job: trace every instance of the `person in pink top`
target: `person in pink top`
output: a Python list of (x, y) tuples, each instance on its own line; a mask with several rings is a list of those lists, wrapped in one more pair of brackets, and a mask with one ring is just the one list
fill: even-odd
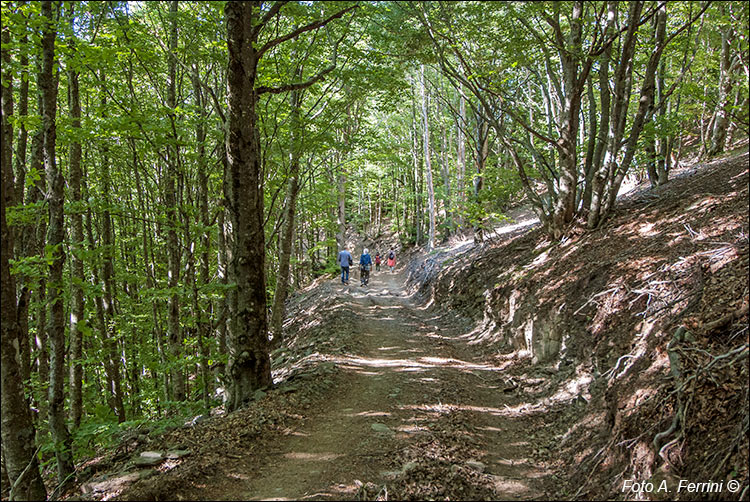
[(387, 256), (387, 264), (391, 271), (392, 272), (394, 271), (395, 263), (395, 252), (393, 248), (390, 248), (390, 250)]

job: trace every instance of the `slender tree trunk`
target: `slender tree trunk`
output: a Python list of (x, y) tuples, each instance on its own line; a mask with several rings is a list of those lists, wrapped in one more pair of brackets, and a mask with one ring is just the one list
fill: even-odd
[[(100, 235), (103, 246), (102, 253), (103, 257), (102, 270), (103, 293), (102, 302), (102, 319), (100, 323), (106, 357), (108, 361), (108, 370), (109, 386), (113, 399), (113, 409), (120, 424), (126, 420), (121, 382), (121, 378), (118, 351), (118, 345), (115, 335), (115, 318), (113, 277), (114, 273), (114, 248), (113, 237), (114, 233), (110, 209), (111, 202), (110, 193), (111, 184), (109, 158), (109, 148), (106, 141), (101, 144), (102, 158), (101, 172), (102, 196), (104, 204), (101, 220), (102, 227)], [(106, 85), (105, 80), (105, 73), (101, 70), (100, 75), (102, 86)], [(106, 103), (105, 94), (102, 94), (102, 109), (106, 111)], [(105, 112), (102, 118), (106, 118)]]
[[(19, 295), (18, 306), (19, 339), (21, 359), (20, 364), (22, 379), (25, 383), (30, 378), (31, 370), (31, 353), (29, 339), (29, 325), (28, 314), (32, 291), (29, 278), (18, 275), (22, 285)], [(26, 189), (26, 170), (28, 134), (24, 121), (19, 124), (16, 144), (14, 196), (16, 204), (26, 203), (30, 202), (28, 194), (35, 189)], [(20, 57), (21, 75), (19, 91), (18, 112), (18, 117), (26, 117), (28, 112), (29, 78), (28, 36), (26, 26), (24, 26), (24, 34), (20, 41)], [(15, 249), (15, 257), (26, 257), (35, 246), (32, 230), (33, 226), (29, 224), (25, 224), (17, 230), (19, 238), (14, 237)], [(4, 65), (8, 72), (12, 72), (9, 53), (5, 50), (4, 55), (7, 59)], [(12, 91), (12, 80), (9, 75), (6, 79)]]
[(337, 229), (336, 238), (338, 250), (343, 250), (346, 246), (345, 238), (346, 230), (346, 189), (347, 177), (344, 165), (340, 161), (336, 180), (337, 186)]
[(584, 82), (579, 77), (579, 71), (580, 65), (578, 60), (581, 42), (581, 24), (580, 20), (583, 8), (581, 2), (574, 2), (570, 25), (569, 47), (565, 46), (559, 25), (555, 24), (553, 27), (557, 36), (556, 40), (562, 68), (564, 96), (560, 98), (564, 100), (561, 111), (562, 120), (560, 135), (556, 145), (560, 165), (557, 192), (557, 198), (553, 206), (553, 211), (550, 228), (553, 238), (560, 238), (564, 232), (566, 227), (573, 219), (575, 207), (578, 173), (576, 139), (579, 123), (579, 118)]
[[(35, 318), (35, 335), (33, 344), (36, 349), (36, 360), (34, 364), (36, 368), (41, 389), (41, 396), (33, 394), (33, 399), (36, 403), (38, 410), (38, 414), (33, 416), (34, 420), (47, 415), (47, 388), (49, 380), (49, 356), (46, 327), (47, 321), (46, 294), (46, 277), (39, 278), (36, 290), (33, 295), (36, 299)], [(47, 229), (47, 218), (38, 209), (36, 226), (28, 228), (28, 237), (24, 243), (25, 251), (24, 256), (44, 257), (45, 240)], [(39, 174), (44, 171), (43, 157), (44, 143), (44, 130), (40, 125), (32, 138), (30, 161), (30, 168)], [(26, 205), (36, 204), (41, 205), (45, 197), (46, 187), (46, 180), (39, 178), (30, 185), (26, 195)], [(22, 347), (29, 349), (28, 361), (31, 370), (31, 346), (27, 335)], [(43, 100), (38, 92), (38, 114), (43, 117)], [(37, 77), (41, 80), (41, 60)], [(27, 317), (28, 303), (26, 309), (21, 315)], [(24, 327), (28, 329), (27, 321), (24, 317)]]
[[(205, 128), (205, 104), (199, 80), (197, 65), (193, 71), (193, 85), (197, 109), (198, 121), (196, 128), (196, 139), (198, 162), (198, 206), (202, 229), (200, 239), (200, 288), (204, 287), (209, 284), (209, 257), (210, 235), (208, 228), (211, 224), (208, 209), (208, 177), (205, 150), (206, 133)], [(193, 309), (197, 318), (197, 327), (198, 343), (201, 357), (200, 364), (203, 386), (202, 390), (205, 409), (210, 409), (210, 390), (211, 380), (208, 366), (209, 354), (206, 341), (210, 331), (210, 308), (204, 310), (199, 307), (198, 281), (193, 276), (192, 281), (193, 287)]]
[(448, 159), (448, 151), (447, 128), (444, 123), (442, 126), (442, 174), (445, 193), (443, 197), (443, 203), (448, 233), (452, 233), (454, 228), (451, 195), (451, 186), (450, 173)]
[(460, 95), (459, 100), (459, 123), (457, 129), (457, 165), (458, 171), (457, 178), (458, 202), (459, 206), (458, 217), (458, 225), (463, 226), (463, 215), (462, 211), (465, 203), (465, 178), (466, 164), (465, 141), (464, 129), (467, 125), (467, 119), (465, 102), (465, 98), (463, 92), (459, 90)]
[[(474, 204), (478, 206), (480, 204), (479, 197), (483, 184), (483, 174), (485, 169), (489, 151), (489, 124), (477, 114), (476, 116), (477, 128), (477, 134), (476, 157), (475, 161), (476, 173), (473, 179), (473, 198)], [(473, 228), (473, 237), (474, 243), (480, 243), (484, 240), (483, 224), (481, 216), (474, 212), (473, 216), (474, 220), (472, 224)]]
[[(643, 3), (635, 0), (630, 5), (628, 17), (628, 24), (619, 59), (614, 72), (614, 96), (610, 96), (609, 89), (609, 81), (605, 79), (608, 72), (600, 70), (600, 84), (602, 104), (602, 123), (600, 127), (600, 135), (607, 124), (607, 142), (599, 140), (602, 148), (606, 145), (600, 167), (593, 180), (592, 199), (587, 221), (587, 228), (594, 229), (601, 222), (605, 209), (608, 195), (606, 191), (616, 173), (617, 163), (617, 156), (620, 150), (630, 96), (629, 91), (631, 84), (634, 52), (636, 43), (638, 23)], [(618, 10), (616, 2), (608, 2), (609, 17), (612, 21), (608, 23), (607, 32), (617, 26), (617, 14)], [(602, 56), (602, 63), (608, 55), (610, 51), (608, 47)], [(608, 104), (611, 100), (611, 106), (608, 114), (605, 105), (605, 97)], [(598, 146), (595, 161), (601, 155)], [(609, 69), (608, 65), (605, 70)]]
[[(728, 23), (721, 27), (720, 79), (719, 82), (719, 95), (714, 115), (713, 128), (711, 132), (711, 136), (710, 145), (707, 152), (708, 156), (714, 156), (723, 152), (726, 140), (728, 124), (729, 124), (728, 113), (728, 109), (731, 97), (732, 84), (731, 43), (733, 36), (733, 30), (730, 24)], [(724, 15), (725, 5), (720, 2), (719, 7), (721, 13)]]
[[(219, 278), (219, 282), (225, 287), (228, 283), (227, 239), (226, 238), (227, 231), (225, 223), (225, 209), (222, 208), (219, 212), (217, 220), (218, 232), (218, 251), (217, 255), (218, 269), (217, 273)], [(221, 315), (222, 319), (218, 326), (219, 355), (223, 356), (227, 355), (227, 330), (229, 322), (225, 311)], [(215, 374), (217, 379), (221, 382), (225, 381), (226, 366), (223, 362), (219, 362), (215, 367)], [(225, 304), (222, 309), (227, 310), (229, 307)]]
[[(82, 414), (82, 333), (79, 327), (84, 322), (84, 297), (82, 285), (85, 281), (83, 260), (82, 256), (84, 236), (83, 229), (83, 220), (80, 206), (83, 202), (81, 194), (81, 180), (82, 176), (81, 165), (82, 148), (80, 141), (74, 139), (70, 147), (69, 159), (70, 167), (70, 185), (71, 201), (77, 208), (71, 212), (70, 218), (71, 228), (71, 271), (73, 276), (70, 312), (70, 372), (69, 376), (70, 394), (70, 418), (74, 429), (79, 428)], [(71, 67), (68, 71), (69, 91), (69, 103), (72, 127), (78, 131), (81, 126), (81, 109), (79, 91), (79, 73)], [(75, 50), (74, 42), (70, 41), (71, 50)], [(71, 24), (73, 24), (73, 13), (71, 9)]]
[[(102, 361), (105, 371), (106, 392), (104, 398), (115, 416), (120, 416), (119, 408), (116, 403), (116, 394), (114, 385), (116, 368), (113, 368), (113, 359), (110, 350), (108, 322), (106, 318), (104, 302), (102, 295), (96, 295), (94, 299), (97, 327), (102, 339)], [(99, 247), (93, 233), (93, 218), (90, 205), (87, 209), (85, 228), (88, 236), (90, 252), (96, 252)], [(97, 265), (91, 266), (91, 273), (90, 280), (93, 287), (101, 286), (100, 275)], [(85, 173), (81, 180), (84, 193), (90, 194), (87, 186)]]
[(74, 471), (72, 451), (72, 440), (65, 421), (65, 400), (64, 391), (65, 355), (64, 309), (62, 292), (63, 288), (63, 270), (65, 259), (63, 244), (65, 230), (63, 209), (64, 199), (64, 178), (57, 166), (55, 144), (56, 140), (57, 78), (53, 71), (55, 56), (54, 46), (56, 37), (52, 1), (44, 1), (42, 5), (42, 14), (45, 19), (42, 42), (43, 79), (39, 82), (43, 98), (44, 112), (42, 119), (44, 130), (44, 161), (47, 180), (49, 219), (47, 234), (46, 249), (52, 249), (53, 258), (49, 266), (47, 331), (50, 342), (50, 377), (48, 393), (49, 399), (49, 425), (55, 445), (55, 452), (58, 474), (58, 482), (63, 483)]
[(584, 172), (585, 180), (581, 203), (581, 207), (586, 209), (590, 208), (592, 192), (592, 182), (597, 166), (595, 162), (597, 133), (597, 107), (593, 88), (592, 77), (587, 78), (587, 88), (589, 107), (589, 121), (588, 140), (584, 168)]
[(424, 74), (424, 65), (420, 65), (420, 77), (422, 98), (423, 138), (423, 143), (426, 168), (426, 179), (428, 194), (428, 205), (429, 227), (427, 246), (427, 250), (431, 250), (434, 246), (435, 236), (435, 199), (431, 164), (429, 126), (428, 119), (428, 99)]
[[(279, 263), (271, 322), (271, 332), (273, 336), (273, 347), (279, 347), (282, 341), (282, 327), (285, 311), (285, 303), (289, 289), (290, 269), (290, 260), (292, 253), (292, 245), (294, 234), (297, 197), (300, 189), (299, 178), (301, 147), (300, 142), (301, 126), (299, 112), (302, 102), (303, 91), (295, 90), (290, 93), (291, 121), (291, 146), (289, 176), (287, 183), (287, 190), (283, 216), (284, 220), (280, 237)], [(299, 80), (301, 75), (296, 75)]]
[(172, 131), (171, 143), (168, 147), (168, 159), (164, 193), (168, 224), (167, 240), (168, 254), (168, 286), (171, 292), (169, 299), (168, 334), (170, 354), (170, 371), (173, 389), (173, 396), (176, 401), (183, 401), (185, 397), (185, 382), (180, 361), (182, 349), (182, 338), (180, 322), (180, 296), (178, 291), (180, 270), (180, 252), (177, 231), (178, 222), (176, 189), (178, 153), (174, 110), (176, 106), (176, 78), (177, 18), (178, 4), (177, 0), (171, 0), (170, 5), (171, 27), (169, 43), (170, 54), (168, 71), (167, 104)]
[(637, 148), (637, 142), (646, 121), (650, 119), (653, 108), (655, 92), (655, 76), (657, 72), (660, 59), (665, 46), (666, 30), (666, 3), (661, 3), (656, 14), (655, 33), (654, 37), (655, 43), (655, 48), (650, 57), (645, 70), (645, 75), (640, 94), (639, 105), (632, 123), (622, 162), (612, 180), (608, 193), (606, 204), (600, 217), (606, 217), (613, 209), (620, 186), (629, 169)]
[(411, 133), (412, 137), (413, 179), (414, 211), (415, 245), (420, 245), (423, 239), (422, 216), (421, 178), (422, 177), (421, 160), (419, 156), (419, 144), (418, 121), (416, 113), (416, 83), (414, 81), (412, 99), (412, 129)]

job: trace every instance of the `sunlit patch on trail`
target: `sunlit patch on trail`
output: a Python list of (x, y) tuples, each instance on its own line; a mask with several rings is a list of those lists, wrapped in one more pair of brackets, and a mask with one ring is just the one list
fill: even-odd
[(346, 414), (348, 415), (346, 416), (366, 416), (370, 417), (375, 416), (391, 416), (391, 412), (373, 411), (362, 411), (364, 412)]
[(311, 461), (331, 461), (344, 455), (341, 454), (333, 453), (317, 453), (295, 452), (290, 452), (283, 455), (286, 458), (298, 460)]
[(415, 359), (403, 359), (369, 358), (352, 355), (345, 355), (337, 357), (331, 357), (330, 360), (342, 365), (345, 368), (357, 369), (358, 367), (387, 368), (393, 368), (397, 371), (410, 371), (427, 370), (439, 368), (448, 368), (469, 371), (477, 371), (500, 372), (502, 368), (485, 364), (478, 364), (451, 358), (429, 357), (419, 357)]

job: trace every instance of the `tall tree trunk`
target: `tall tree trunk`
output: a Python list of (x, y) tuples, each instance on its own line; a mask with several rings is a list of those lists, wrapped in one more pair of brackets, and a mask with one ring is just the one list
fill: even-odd
[[(34, 295), (36, 299), (35, 324), (35, 335), (33, 343), (36, 349), (36, 359), (35, 364), (41, 389), (41, 396), (35, 394), (33, 398), (39, 411), (34, 420), (47, 415), (47, 390), (49, 379), (49, 354), (46, 329), (47, 319), (46, 294), (46, 276), (41, 276), (38, 281), (37, 288)], [(44, 256), (47, 227), (47, 220), (39, 206), (43, 206), (46, 189), (46, 180), (39, 178), (33, 182), (26, 194), (26, 205), (38, 204), (36, 213), (37, 219), (36, 225), (28, 229), (29, 237), (24, 244), (26, 248), (25, 256), (35, 256), (40, 258)], [(44, 171), (43, 157), (44, 153), (44, 130), (40, 124), (32, 139), (32, 144), (30, 160), (30, 168), (39, 174)], [(41, 93), (37, 93), (38, 108), (39, 116), (43, 116), (43, 102)], [(38, 77), (41, 81), (41, 61), (39, 61)], [(29, 353), (29, 364), (31, 368), (31, 362)], [(30, 345), (27, 341), (23, 346)], [(24, 322), (26, 329), (29, 325)], [(26, 315), (27, 310), (22, 315)]]
[(227, 140), (228, 162), (225, 195), (234, 237), (232, 259), (229, 269), (229, 282), (235, 286), (228, 298), (231, 313), (230, 334), (229, 373), (232, 381), (228, 410), (236, 410), (251, 400), (256, 390), (272, 384), (268, 343), (265, 282), (265, 239), (263, 225), (263, 196), (260, 177), (261, 173), (259, 139), (256, 110), (258, 96), (255, 86), (259, 56), (257, 50), (260, 8), (260, 2), (228, 2), (225, 7), (228, 53), (228, 131)]
[[(600, 133), (606, 124), (608, 126), (606, 142), (599, 140), (602, 146), (606, 145), (600, 167), (593, 180), (592, 198), (587, 221), (587, 227), (591, 229), (595, 228), (603, 218), (608, 195), (606, 191), (616, 173), (617, 159), (621, 146), (630, 95), (634, 54), (636, 45), (638, 24), (643, 4), (639, 1), (635, 1), (630, 4), (628, 16), (628, 24), (619, 59), (614, 70), (614, 96), (609, 95), (609, 81), (605, 79), (607, 72), (600, 69), (600, 85), (602, 100), (602, 123), (600, 127)], [(610, 30), (610, 26), (617, 28), (617, 18), (618, 6), (616, 2), (608, 2), (609, 22), (606, 31)], [(602, 56), (602, 63), (607, 56), (610, 51), (608, 46)], [(605, 99), (612, 104), (608, 113), (604, 103)], [(597, 155), (600, 153), (597, 146)]]
[(442, 157), (441, 161), (443, 182), (445, 192), (443, 196), (443, 204), (445, 213), (446, 223), (449, 234), (453, 232), (454, 225), (453, 220), (451, 195), (451, 186), (450, 173), (448, 159), (448, 149), (447, 128), (444, 123), (442, 126)]
[(171, 28), (169, 42), (170, 57), (168, 71), (167, 104), (172, 133), (168, 152), (167, 172), (165, 182), (165, 201), (168, 224), (167, 240), (168, 254), (168, 288), (170, 288), (168, 326), (168, 334), (170, 354), (170, 370), (174, 400), (179, 401), (185, 400), (185, 382), (180, 361), (182, 338), (180, 322), (180, 296), (178, 291), (180, 270), (180, 251), (177, 233), (178, 219), (176, 190), (178, 153), (175, 119), (176, 96), (177, 20), (178, 4), (177, 0), (171, 0), (170, 7)]
[[(198, 194), (197, 201), (202, 229), (200, 239), (200, 287), (202, 288), (209, 284), (209, 257), (210, 237), (209, 228), (211, 224), (208, 209), (208, 177), (205, 150), (206, 133), (205, 128), (205, 104), (200, 83), (197, 65), (193, 70), (193, 85), (197, 109), (198, 119), (196, 130), (197, 159), (198, 169), (197, 176)], [(210, 307), (204, 310), (199, 307), (198, 281), (193, 276), (193, 307), (197, 320), (197, 331), (200, 354), (200, 365), (203, 384), (202, 392), (205, 409), (210, 409), (210, 390), (211, 380), (208, 366), (209, 354), (206, 341), (210, 331)]]
[[(31, 366), (30, 361), (31, 353), (29, 339), (29, 325), (28, 314), (32, 291), (29, 279), (19, 275), (18, 277), (22, 282), (22, 287), (19, 294), (18, 307), (19, 338), (21, 357), (20, 365), (22, 378), (25, 383), (30, 378)], [(16, 145), (16, 154), (14, 159), (15, 171), (14, 196), (17, 205), (29, 200), (28, 194), (34, 189), (25, 190), (26, 184), (26, 169), (28, 138), (28, 133), (24, 120), (19, 124)], [(20, 41), (20, 57), (21, 75), (18, 106), (18, 117), (26, 117), (28, 113), (29, 77), (28, 37), (26, 26), (24, 26), (24, 33)], [(15, 248), (15, 257), (26, 257), (34, 246), (34, 240), (32, 232), (33, 224), (24, 224), (17, 231), (20, 238), (14, 238)], [(10, 56), (7, 51), (3, 54), (9, 59), (5, 64), (6, 71), (11, 72)], [(9, 85), (12, 80), (8, 79)]]
[[(476, 113), (477, 137), (475, 164), (476, 172), (473, 178), (473, 189), (472, 198), (474, 205), (478, 206), (480, 204), (479, 197), (483, 184), (483, 175), (488, 157), (489, 149), (489, 123)], [(484, 235), (481, 216), (472, 210), (472, 217), (474, 220), (472, 224), (473, 228), (473, 237), (474, 243), (479, 243), (483, 241)]]
[(585, 179), (583, 192), (581, 196), (581, 207), (587, 209), (590, 207), (592, 191), (592, 181), (597, 167), (595, 162), (597, 131), (597, 107), (593, 89), (592, 77), (587, 78), (587, 91), (589, 107), (588, 139), (584, 167), (584, 175)]
[(423, 143), (426, 168), (426, 179), (428, 194), (428, 206), (429, 228), (427, 246), (427, 250), (431, 250), (434, 246), (435, 236), (435, 199), (431, 164), (429, 126), (428, 119), (428, 99), (424, 71), (424, 65), (420, 65), (420, 76), (422, 100), (423, 138)]
[[(13, 491), (11, 499), (20, 500), (46, 500), (47, 494), (40, 472), (35, 450), (36, 431), (32, 420), (28, 403), (25, 399), (19, 339), (15, 279), (10, 273), (10, 261), (12, 257), (13, 239), (6, 222), (6, 194), (13, 185), (13, 175), (11, 170), (12, 131), (9, 118), (12, 114), (12, 88), (8, 79), (8, 86), (2, 85), (2, 122), (0, 144), (1, 157), (0, 164), (0, 275), (0, 298), (3, 317), (0, 327), (0, 404), (2, 416), (2, 453), (9, 480), (13, 484), (18, 483), (18, 487)], [(8, 29), (4, 28), (2, 32), (2, 60), (6, 68), (10, 66), (8, 49), (10, 38)], [(23, 479), (17, 479), (24, 473)]]
[[(126, 420), (121, 382), (121, 378), (118, 351), (118, 343), (115, 337), (115, 328), (114, 289), (113, 282), (114, 268), (113, 261), (114, 257), (113, 228), (110, 207), (111, 203), (110, 194), (111, 183), (108, 145), (105, 140), (101, 145), (102, 157), (101, 173), (102, 197), (104, 204), (101, 220), (102, 227), (100, 235), (103, 245), (102, 253), (103, 257), (102, 270), (103, 293), (102, 302), (102, 318), (100, 322), (106, 358), (108, 363), (108, 372), (109, 386), (113, 399), (113, 409), (120, 424)], [(106, 110), (107, 106), (103, 88), (102, 91), (102, 109)], [(105, 86), (105, 73), (101, 70), (100, 75), (101, 85)], [(107, 113), (102, 113), (104, 119)]]
[(412, 142), (413, 177), (412, 191), (414, 195), (414, 213), (415, 245), (419, 246), (423, 239), (422, 218), (422, 209), (421, 180), (422, 174), (420, 152), (419, 144), (418, 121), (416, 113), (416, 83), (414, 81), (412, 97), (412, 126), (411, 130)]
[(561, 113), (562, 120), (559, 138), (555, 145), (559, 156), (560, 167), (556, 198), (553, 207), (550, 230), (553, 238), (560, 238), (564, 232), (565, 228), (573, 219), (575, 208), (578, 175), (576, 139), (578, 131), (581, 102), (586, 75), (579, 76), (579, 63), (581, 40), (581, 19), (583, 8), (582, 2), (574, 2), (570, 25), (569, 44), (566, 43), (557, 20), (551, 23), (555, 33), (563, 76), (563, 89)]
[[(82, 333), (79, 325), (84, 322), (84, 297), (82, 285), (85, 281), (83, 260), (82, 256), (84, 236), (83, 229), (83, 220), (80, 207), (82, 203), (81, 190), (81, 180), (82, 176), (81, 165), (82, 148), (79, 140), (75, 139), (71, 143), (69, 156), (70, 170), (70, 183), (71, 201), (76, 208), (70, 215), (71, 231), (71, 270), (73, 278), (70, 311), (70, 372), (69, 376), (70, 394), (70, 418), (74, 429), (79, 428), (82, 414)], [(69, 104), (71, 119), (71, 126), (78, 131), (81, 127), (81, 109), (79, 91), (79, 73), (71, 66), (68, 71), (69, 91)], [(71, 39), (70, 48), (75, 51), (74, 39)], [(74, 21), (73, 12), (71, 7), (71, 26)]]
[[(731, 50), (731, 43), (733, 36), (733, 29), (728, 21), (721, 28), (720, 78), (719, 81), (719, 94), (715, 111), (710, 143), (707, 153), (711, 157), (723, 152), (726, 140), (728, 124), (729, 124), (728, 113), (728, 108), (730, 103), (733, 80), (732, 75)], [(719, 8), (723, 17), (725, 11), (725, 4), (719, 2)]]
[[(301, 127), (299, 112), (302, 104), (303, 91), (295, 90), (290, 93), (291, 118), (291, 148), (289, 173), (283, 219), (284, 220), (280, 236), (279, 263), (271, 321), (271, 332), (273, 336), (273, 347), (279, 347), (282, 341), (282, 327), (285, 311), (285, 303), (289, 289), (290, 269), (290, 262), (294, 232), (297, 197), (300, 189), (299, 178), (301, 147), (300, 143)], [(296, 77), (301, 80), (301, 73)]]
[[(225, 208), (220, 208), (217, 219), (218, 233), (217, 274), (219, 279), (219, 283), (225, 287), (228, 283), (228, 245), (226, 237), (227, 233), (227, 229), (225, 223)], [(229, 321), (226, 312), (229, 308), (226, 302), (222, 307), (218, 328), (219, 355), (223, 356), (227, 355), (227, 333)], [(225, 382), (226, 367), (221, 357), (215, 367), (215, 376), (221, 382)]]
[(463, 226), (463, 212), (465, 201), (465, 179), (466, 163), (465, 140), (464, 128), (467, 126), (467, 120), (465, 101), (465, 97), (462, 91), (459, 89), (459, 122), (457, 128), (457, 166), (458, 170), (457, 179), (457, 195), (459, 207), (458, 216), (458, 225)]
[(44, 105), (44, 113), (42, 119), (44, 130), (44, 162), (47, 181), (49, 220), (47, 232), (46, 249), (52, 249), (52, 260), (49, 266), (47, 331), (50, 344), (50, 377), (48, 393), (49, 399), (49, 426), (54, 441), (58, 475), (58, 482), (63, 483), (74, 471), (72, 451), (72, 440), (65, 421), (64, 375), (65, 371), (65, 341), (63, 291), (63, 271), (65, 256), (63, 245), (65, 231), (64, 224), (64, 178), (57, 166), (55, 144), (56, 140), (57, 80), (54, 70), (56, 29), (55, 25), (52, 2), (45, 0), (42, 4), (42, 14), (45, 19), (42, 40), (42, 79), (39, 83)]
[(337, 175), (337, 228), (336, 239), (339, 250), (344, 249), (346, 245), (345, 237), (346, 231), (346, 187), (347, 177), (344, 165), (340, 166)]
[(661, 56), (665, 47), (666, 31), (666, 3), (661, 3), (658, 8), (655, 20), (654, 33), (655, 48), (650, 57), (645, 70), (643, 83), (641, 89), (638, 108), (632, 122), (622, 161), (613, 175), (608, 191), (606, 204), (602, 209), (600, 217), (606, 217), (613, 209), (620, 186), (632, 163), (637, 147), (637, 142), (644, 125), (650, 118), (652, 114), (655, 94), (655, 78)]

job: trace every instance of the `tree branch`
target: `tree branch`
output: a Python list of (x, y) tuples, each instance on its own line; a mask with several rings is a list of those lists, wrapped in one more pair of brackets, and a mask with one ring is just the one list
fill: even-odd
[(312, 77), (306, 81), (289, 84), (278, 87), (273, 87), (263, 86), (256, 88), (256, 92), (260, 95), (266, 93), (275, 94), (307, 88), (317, 82), (323, 80), (326, 75), (335, 69), (336, 65), (334, 63), (313, 77)]
[[(333, 20), (340, 18), (348, 12), (360, 6), (355, 4), (334, 14), (323, 20), (317, 20), (293, 31), (284, 36), (278, 37), (269, 41), (260, 48), (256, 54), (256, 58), (260, 59), (265, 52), (278, 45), (286, 41), (294, 38), (301, 34), (324, 26)], [(270, 18), (268, 15), (272, 12), (270, 11), (263, 19)], [(278, 8), (277, 10), (274, 14), (278, 12)]]
[(253, 32), (255, 33), (259, 32), (266, 23), (274, 16), (278, 13), (283, 5), (289, 3), (288, 0), (280, 0), (275, 2), (266, 14), (262, 18), (257, 26), (253, 28)]

